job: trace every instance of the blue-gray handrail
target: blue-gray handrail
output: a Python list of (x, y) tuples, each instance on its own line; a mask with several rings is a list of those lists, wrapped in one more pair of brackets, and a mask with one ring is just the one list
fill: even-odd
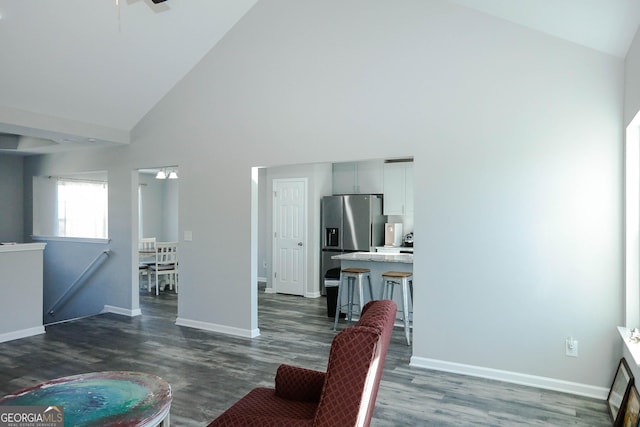
[(53, 317), (58, 309), (66, 304), (68, 301), (81, 287), (85, 278), (87, 277), (89, 272), (99, 260), (104, 259), (109, 256), (111, 250), (107, 249), (101, 252), (85, 269), (56, 302), (50, 308), (47, 313)]

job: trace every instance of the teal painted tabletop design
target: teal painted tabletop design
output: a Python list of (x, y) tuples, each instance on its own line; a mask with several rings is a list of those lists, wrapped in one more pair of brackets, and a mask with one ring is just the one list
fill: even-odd
[(170, 385), (160, 377), (140, 372), (109, 371), (82, 374), (50, 380), (29, 388), (19, 391), (0, 399), (0, 406), (58, 406), (64, 409), (65, 426), (98, 426), (102, 427), (113, 426), (135, 426), (139, 427), (158, 424), (169, 412), (172, 398)]

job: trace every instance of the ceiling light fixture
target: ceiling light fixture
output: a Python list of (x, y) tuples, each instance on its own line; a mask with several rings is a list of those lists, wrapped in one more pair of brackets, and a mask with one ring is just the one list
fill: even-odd
[(158, 171), (155, 177), (157, 179), (166, 179), (167, 177), (167, 175), (164, 169)]
[(177, 171), (173, 170), (169, 173), (168, 178), (169, 179), (178, 179)]

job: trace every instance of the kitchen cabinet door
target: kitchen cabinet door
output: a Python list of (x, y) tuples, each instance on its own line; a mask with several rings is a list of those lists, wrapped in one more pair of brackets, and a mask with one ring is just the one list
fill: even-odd
[(342, 194), (381, 194), (383, 191), (383, 160), (373, 160), (369, 161), (349, 162), (335, 163), (332, 165), (333, 177), (332, 175), (333, 194), (337, 195)]
[(352, 194), (356, 193), (356, 162), (344, 162), (342, 163), (333, 163), (332, 168), (332, 175), (333, 195)]
[(369, 161), (363, 161), (357, 162), (357, 189), (359, 194), (381, 194), (383, 191), (383, 160), (373, 160)]
[(383, 177), (384, 191), (384, 215), (409, 215), (413, 214), (413, 162), (391, 162), (384, 164), (384, 173)]
[(404, 192), (405, 200), (405, 215), (413, 215), (414, 211), (414, 181), (413, 174), (414, 176), (413, 167), (413, 162), (406, 162), (405, 165), (405, 181), (404, 179), (405, 186)]

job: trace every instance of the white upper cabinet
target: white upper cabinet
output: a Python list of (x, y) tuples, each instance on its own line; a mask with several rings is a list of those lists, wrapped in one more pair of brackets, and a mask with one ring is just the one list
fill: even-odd
[(369, 161), (333, 163), (333, 194), (381, 194), (383, 191), (383, 160), (373, 160)]
[(334, 195), (341, 194), (350, 194), (354, 192), (355, 186), (355, 177), (356, 171), (355, 162), (346, 162), (342, 163), (333, 163), (332, 168), (332, 187)]
[(405, 162), (394, 162), (384, 163), (383, 171), (384, 191), (384, 199), (383, 203), (384, 207), (384, 215), (412, 215), (414, 210), (413, 195), (414, 191), (413, 180), (413, 161), (407, 161)]

